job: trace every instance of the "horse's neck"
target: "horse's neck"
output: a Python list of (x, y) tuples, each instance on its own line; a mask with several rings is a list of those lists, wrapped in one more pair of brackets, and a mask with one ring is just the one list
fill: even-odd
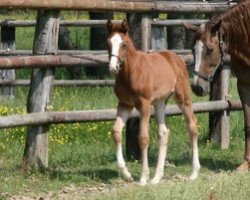
[(237, 60), (239, 60), (243, 63), (250, 66), (250, 47), (249, 49), (250, 44), (248, 41), (248, 45), (245, 40), (237, 40), (237, 42), (235, 41), (228, 40), (225, 44), (226, 47), (225, 52), (229, 54), (233, 58), (237, 58)]
[(239, 60), (243, 63), (244, 63), (249, 66), (250, 66), (250, 49), (246, 48), (242, 49), (237, 49), (232, 47), (231, 49), (229, 46), (228, 54), (230, 54), (232, 58), (237, 58), (237, 60)]

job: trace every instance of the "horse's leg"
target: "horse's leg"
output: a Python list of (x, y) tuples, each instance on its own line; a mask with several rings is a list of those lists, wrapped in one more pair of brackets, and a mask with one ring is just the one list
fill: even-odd
[(244, 112), (244, 122), (245, 140), (245, 149), (244, 162), (236, 169), (240, 171), (245, 171), (249, 169), (250, 167), (250, 85), (246, 83), (243, 83), (239, 81), (238, 80), (237, 85), (239, 94), (242, 104)]
[(117, 108), (117, 115), (115, 123), (113, 127), (113, 138), (116, 145), (116, 155), (118, 166), (124, 179), (128, 181), (133, 181), (133, 179), (131, 175), (126, 166), (125, 161), (123, 156), (122, 145), (122, 130), (125, 125), (130, 113), (132, 109), (133, 108), (128, 108), (119, 104)]
[(183, 78), (183, 82), (179, 82), (176, 84), (175, 91), (175, 97), (176, 101), (183, 113), (187, 125), (187, 129), (191, 140), (192, 146), (192, 156), (193, 156), (192, 160), (192, 164), (193, 170), (191, 175), (190, 178), (192, 180), (196, 179), (198, 177), (198, 173), (200, 169), (199, 155), (198, 150), (198, 134), (197, 122), (195, 116), (193, 112), (191, 99), (190, 88), (188, 88), (189, 83), (187, 79), (186, 83)]
[(142, 185), (146, 185), (149, 177), (148, 157), (148, 153), (149, 137), (148, 131), (149, 123), (151, 112), (151, 106), (150, 102), (144, 99), (143, 99), (138, 103), (136, 104), (136, 108), (137, 108), (140, 114), (140, 119), (139, 138), (139, 145), (141, 150), (142, 170), (141, 176), (140, 179), (140, 184)]
[(159, 145), (159, 152), (157, 165), (155, 175), (151, 182), (153, 184), (158, 184), (163, 175), (164, 171), (164, 167), (167, 150), (167, 146), (169, 135), (169, 129), (167, 129), (165, 122), (165, 101), (157, 103), (154, 107), (154, 112), (155, 118), (157, 122), (158, 126)]

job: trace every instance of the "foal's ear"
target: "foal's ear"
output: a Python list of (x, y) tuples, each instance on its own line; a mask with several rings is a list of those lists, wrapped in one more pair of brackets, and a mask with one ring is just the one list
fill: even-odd
[(126, 34), (129, 30), (129, 26), (127, 21), (128, 20), (124, 19), (121, 24), (121, 31)]
[(113, 24), (110, 19), (109, 19), (106, 24), (107, 29), (110, 34), (112, 32)]
[(194, 32), (196, 32), (197, 31), (199, 27), (189, 23), (185, 22), (183, 22), (184, 27), (188, 30), (190, 30)]
[(214, 34), (218, 31), (219, 31), (220, 28), (222, 23), (222, 20), (220, 20), (215, 24), (213, 25), (211, 29), (211, 33)]

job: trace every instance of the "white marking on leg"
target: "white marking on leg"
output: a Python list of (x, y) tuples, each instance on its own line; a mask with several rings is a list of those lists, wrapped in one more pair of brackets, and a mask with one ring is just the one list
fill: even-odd
[[(197, 40), (195, 46), (194, 45), (195, 57), (195, 71), (198, 72), (201, 64), (202, 56), (203, 43), (199, 40)], [(198, 76), (197, 74), (194, 74), (193, 81), (194, 84), (197, 84)]]
[(193, 118), (189, 117), (189, 121), (187, 117), (187, 123), (189, 123), (187, 128), (191, 139), (192, 145), (192, 157), (193, 155), (192, 161), (192, 165), (193, 169), (192, 173), (190, 177), (191, 180), (195, 180), (198, 176), (198, 173), (200, 169), (199, 155), (198, 148), (198, 134), (197, 123), (195, 118), (193, 115)]
[(193, 144), (192, 145), (193, 155), (193, 159), (192, 163), (193, 169), (192, 175), (190, 177), (191, 180), (195, 180), (198, 176), (198, 175), (200, 168), (199, 155), (198, 151), (198, 147), (197, 140), (198, 136), (197, 135), (193, 137), (192, 140)]
[(115, 34), (111, 39), (110, 42), (111, 40), (111, 56), (109, 64), (109, 68), (111, 72), (117, 72), (119, 68), (120, 62), (119, 64), (118, 57), (119, 51), (121, 43), (123, 42), (121, 36), (119, 34)]
[(157, 165), (155, 175), (151, 182), (153, 184), (158, 184), (162, 177), (164, 173), (164, 167), (166, 156), (167, 150), (167, 146), (169, 134), (169, 130), (167, 128), (165, 124), (165, 115), (164, 110), (165, 112), (165, 106), (164, 102), (158, 103), (160, 104), (155, 105), (155, 117), (158, 124), (159, 145), (159, 151)]
[(162, 177), (163, 177), (164, 171), (164, 167), (167, 151), (167, 145), (170, 131), (169, 133), (169, 129), (164, 125), (166, 124), (160, 124), (159, 127), (159, 152), (157, 165), (155, 175), (151, 182), (153, 184), (158, 184)]
[[(118, 113), (117, 116), (116, 121), (113, 128), (114, 133), (112, 134), (120, 134), (113, 137), (115, 138), (116, 137), (115, 141), (116, 143), (116, 151), (117, 163), (122, 175), (126, 181), (132, 181), (133, 179), (126, 166), (126, 164), (123, 156), (122, 145), (122, 130), (129, 116), (130, 112), (131, 111), (126, 110), (122, 110), (118, 109)], [(120, 138), (117, 138), (118, 137)]]

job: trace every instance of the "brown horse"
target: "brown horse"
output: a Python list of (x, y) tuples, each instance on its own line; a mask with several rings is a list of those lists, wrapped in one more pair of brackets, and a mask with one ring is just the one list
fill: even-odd
[(116, 155), (118, 163), (122, 176), (128, 181), (133, 181), (132, 177), (126, 166), (123, 156), (122, 149), (122, 141), (121, 132), (129, 116), (132, 109), (136, 108), (140, 114), (139, 142), (142, 158), (142, 171), (140, 179), (140, 184), (145, 185), (149, 177), (148, 158), (148, 151), (149, 139), (148, 132), (151, 113), (151, 106), (154, 105), (154, 112), (156, 120), (158, 124), (159, 146), (159, 153), (157, 166), (155, 175), (152, 181), (153, 184), (157, 184), (163, 176), (164, 166), (167, 148), (168, 139), (169, 135), (169, 131), (165, 124), (165, 117), (164, 113), (165, 107), (165, 102), (171, 94), (174, 94), (177, 103), (183, 112), (186, 121), (189, 134), (191, 138), (193, 154), (193, 171), (190, 178), (193, 179), (197, 178), (200, 165), (198, 155), (198, 147), (197, 143), (198, 135), (197, 123), (193, 111), (191, 101), (191, 90), (189, 84), (189, 78), (184, 61), (177, 55), (170, 51), (149, 54), (136, 50), (130, 37), (129, 38), (127, 21), (125, 20), (120, 24), (114, 24), (110, 21), (106, 22), (109, 35), (107, 40), (109, 49), (109, 68), (116, 76), (116, 81), (114, 89), (115, 93), (118, 98), (117, 117), (113, 129), (113, 136), (116, 146)]
[(218, 68), (220, 68), (223, 58), (224, 52), (228, 53), (231, 57), (232, 69), (237, 78), (237, 87), (244, 111), (245, 125), (245, 151), (244, 162), (237, 168), (240, 170), (247, 170), (250, 166), (250, 1), (243, 1), (230, 8), (223, 13), (198, 27), (188, 24), (183, 24), (189, 29), (195, 32), (193, 44), (193, 52), (195, 59), (195, 68), (194, 81), (192, 87), (193, 91), (199, 96), (207, 95), (210, 89), (209, 82), (213, 80), (213, 76)]

